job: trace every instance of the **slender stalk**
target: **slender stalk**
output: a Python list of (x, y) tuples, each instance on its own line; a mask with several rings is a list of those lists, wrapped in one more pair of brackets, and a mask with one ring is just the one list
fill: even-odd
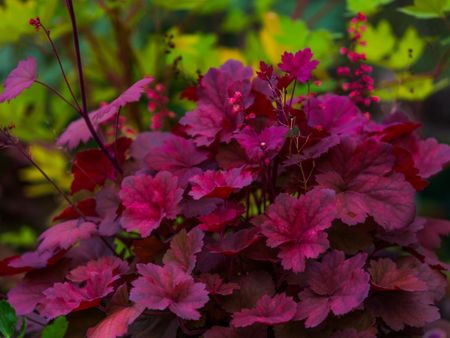
[(80, 112), (78, 108), (67, 100), (65, 97), (54, 88), (47, 84), (38, 80), (35, 80), (34, 82), (41, 85), (49, 90), (56, 95), (66, 103), (79, 113)]
[(106, 147), (98, 135), (89, 117), (87, 105), (87, 97), (84, 78), (83, 69), (81, 58), (80, 48), (79, 44), (78, 31), (72, 0), (65, 0), (66, 4), (72, 24), (74, 45), (75, 49), (76, 59), (79, 78), (81, 97), (82, 95), (82, 115), (92, 136), (99, 147), (103, 151), (114, 167), (119, 173), (123, 172), (121, 167), (116, 158), (112, 156), (112, 155)]
[[(9, 144), (11, 145), (15, 145), (15, 148), (34, 166), (43, 176), (54, 188), (66, 201), (80, 216), (84, 217), (83, 213), (61, 188), (48, 176), (45, 172), (32, 158), (29, 153), (28, 153), (19, 145), (15, 142), (13, 142)], [(12, 136), (8, 137), (10, 141)]]
[(43, 323), (37, 320), (32, 318), (29, 316), (25, 316), (25, 317), (27, 320), (32, 322), (40, 326), (44, 327), (48, 324), (44, 323)]
[(59, 66), (65, 82), (72, 97), (77, 107), (77, 111), (81, 112), (81, 109), (74, 93), (69, 82), (63, 66), (58, 52), (54, 43), (50, 36), (50, 32), (41, 22), (41, 26), (52, 48), (54, 54), (57, 59)]
[(114, 255), (118, 257), (120, 256), (116, 253), (115, 249), (111, 246), (111, 245), (106, 239), (105, 237), (101, 236), (99, 236), (102, 241), (106, 246), (113, 254)]
[(289, 104), (289, 108), (291, 108), (293, 99), (294, 96), (297, 83), (297, 80), (294, 80), (293, 88), (292, 91)]
[(117, 112), (115, 117), (114, 126), (114, 143), (115, 157), (117, 160), (118, 156), (118, 152), (117, 141), (119, 134), (119, 125), (120, 119), (121, 107), (120, 107)]

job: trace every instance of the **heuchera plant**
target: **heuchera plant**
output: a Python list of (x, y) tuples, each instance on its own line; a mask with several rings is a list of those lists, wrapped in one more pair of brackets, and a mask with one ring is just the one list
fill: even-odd
[[(441, 317), (436, 305), (445, 293), (447, 264), (440, 262), (435, 252), (440, 245), (440, 236), (450, 233), (450, 222), (417, 216), (414, 195), (427, 185), (427, 180), (450, 162), (450, 147), (431, 139), (422, 139), (417, 130), (421, 126), (400, 112), (391, 113), (380, 122), (373, 121), (365, 109), (377, 99), (372, 96), (373, 82), (363, 56), (351, 50), (361, 39), (364, 15), (360, 14), (351, 22), (352, 48), (343, 50), (351, 63), (338, 71), (351, 79), (344, 87), (345, 95), (294, 92), (297, 84), (309, 89), (317, 61), (309, 49), (283, 54), (278, 67), (261, 63), (256, 73), (233, 59), (203, 75), (195, 88), (188, 88), (182, 95), (196, 102), (196, 108), (186, 113), (171, 131), (160, 130), (168, 117), (174, 118), (165, 107), (164, 89), (149, 89), (150, 76), (137, 82), (114, 100), (89, 114), (75, 18), (71, 1), (66, 2), (72, 22), (82, 101), (62, 98), (81, 115), (58, 139), (58, 144), (71, 150), (93, 138), (100, 147), (76, 152), (72, 167), (73, 181), (69, 196), (62, 193), (69, 206), (54, 219), (55, 223), (40, 236), (37, 250), (0, 261), (1, 275), (26, 273), (6, 297), (20, 316), (30, 317), (30, 331), (60, 316), (95, 310), (98, 322), (87, 330), (87, 337), (115, 337), (127, 334), (137, 337), (280, 337), (381, 337), (400, 334), (410, 337), (421, 334), (425, 326)], [(148, 109), (163, 111), (152, 122), (151, 130), (124, 138), (119, 116), (122, 106), (138, 101), (144, 92), (152, 101)], [(11, 100), (37, 81), (36, 62), (32, 57), (20, 62), (5, 81), (1, 101)], [(2, 128), (4, 146), (15, 146), (32, 162), (32, 158), (11, 134), (11, 127)], [(51, 40), (49, 32), (37, 17), (30, 22)], [(112, 126), (113, 133), (101, 133)]]

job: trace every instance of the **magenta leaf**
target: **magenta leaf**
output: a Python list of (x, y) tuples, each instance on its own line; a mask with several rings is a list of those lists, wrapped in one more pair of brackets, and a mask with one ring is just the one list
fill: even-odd
[(143, 306), (136, 305), (128, 307), (124, 307), (117, 309), (111, 313), (104, 319), (94, 327), (89, 329), (87, 333), (87, 338), (111, 338), (120, 337), (126, 334), (128, 330), (128, 326), (134, 322), (140, 315), (144, 310)]
[(64, 279), (65, 270), (59, 266), (58, 268), (50, 268), (30, 272), (13, 288), (8, 293), (8, 300), (15, 309), (18, 315), (27, 315), (33, 312), (37, 305), (45, 300), (43, 293), (45, 290), (51, 287), (57, 282), (62, 282)]
[(141, 276), (133, 282), (133, 287), (130, 295), (130, 299), (137, 304), (142, 305), (151, 310), (163, 310), (167, 308), (178, 316), (183, 319), (198, 320), (201, 316), (198, 310), (204, 306), (208, 300), (208, 295), (205, 284), (201, 283), (195, 283), (192, 277), (174, 265), (170, 264), (162, 267), (154, 264), (137, 264), (138, 271)]
[[(107, 122), (112, 120), (119, 111), (119, 109), (128, 103), (139, 101), (141, 95), (146, 87), (153, 79), (148, 77), (138, 81), (129, 88), (118, 97), (110, 103), (105, 105), (94, 111), (89, 113), (89, 117), (93, 125), (95, 130), (98, 130), (100, 126)], [(80, 118), (72, 122), (60, 136), (57, 142), (58, 146), (64, 146), (70, 149), (75, 149), (80, 143), (89, 141), (92, 136), (84, 119)]]
[(414, 269), (407, 267), (397, 267), (394, 261), (387, 258), (383, 258), (376, 261), (372, 261), (368, 270), (370, 273), (373, 286), (378, 289), (387, 290), (419, 291), (423, 291), (427, 290), (427, 284), (418, 278), (417, 273)]
[(252, 174), (243, 168), (235, 168), (230, 170), (216, 171), (208, 170), (201, 174), (194, 176), (189, 180), (192, 186), (192, 188), (188, 195), (192, 196), (196, 200), (197, 200), (203, 197), (208, 197), (227, 198), (232, 193), (252, 183), (253, 179)]
[(123, 180), (119, 195), (125, 208), (121, 219), (122, 225), (127, 231), (137, 231), (144, 237), (150, 235), (153, 230), (159, 227), (162, 220), (166, 218), (170, 219), (174, 219), (180, 211), (179, 204), (184, 190), (178, 187), (178, 179), (167, 171), (161, 171), (154, 177), (143, 175), (128, 176)]
[(450, 163), (450, 146), (446, 144), (440, 144), (433, 138), (429, 138), (424, 140), (417, 140), (417, 151), (413, 155), (414, 163), (415, 167), (419, 170), (419, 175), (424, 178), (428, 178), (436, 174), (442, 170), (444, 166)]
[(212, 274), (206, 273), (199, 276), (199, 281), (205, 284), (207, 289), (208, 293), (212, 295), (220, 295), (224, 296), (231, 295), (234, 291), (240, 289), (239, 284), (235, 283), (225, 283), (222, 279), (219, 274)]
[(120, 231), (120, 225), (118, 219), (118, 211), (120, 204), (120, 199), (118, 195), (118, 188), (114, 186), (106, 185), (96, 194), (96, 205), (95, 209), (101, 220), (99, 226), (99, 234), (103, 236), (112, 236)]
[(185, 229), (184, 229), (177, 233), (172, 239), (170, 243), (170, 248), (163, 257), (163, 264), (173, 264), (183, 271), (190, 273), (192, 272), (196, 264), (196, 255), (202, 250), (204, 233), (199, 228), (194, 228), (188, 234)]
[(37, 77), (37, 65), (36, 61), (33, 57), (29, 57), (25, 60), (19, 61), (17, 67), (10, 72), (6, 79), (4, 83), (4, 89), (0, 96), (0, 103), (11, 100), (20, 95), (25, 89), (29, 88), (33, 84)]
[(304, 83), (312, 78), (312, 71), (316, 68), (319, 62), (316, 60), (311, 60), (313, 56), (312, 52), (309, 48), (305, 48), (305, 49), (298, 51), (294, 54), (288, 52), (284, 52), (282, 56), (281, 63), (278, 65), (280, 69), (294, 77), (298, 82)]
[(152, 147), (145, 157), (145, 161), (148, 168), (161, 171), (163, 170), (171, 172), (171, 173), (179, 178), (180, 185), (185, 186), (190, 178), (195, 175), (201, 173), (201, 168), (195, 167), (207, 159), (206, 153), (198, 150), (192, 140), (188, 140), (178, 136), (172, 135), (166, 139), (160, 147)]
[(233, 60), (229, 60), (219, 68), (211, 68), (203, 78), (202, 78), (198, 92), (198, 107), (194, 110), (186, 114), (179, 122), (186, 127), (187, 133), (194, 138), (194, 140), (198, 146), (209, 145), (214, 142), (217, 138), (221, 141), (228, 142), (230, 141), (234, 131), (238, 130), (244, 120), (244, 112), (253, 102), (253, 97), (250, 92), (251, 88), (250, 77), (251, 79), (253, 71), (250, 67), (244, 67), (239, 61)]
[(248, 309), (243, 309), (239, 312), (233, 314), (231, 324), (236, 327), (244, 327), (252, 325), (255, 323), (260, 323), (268, 325), (273, 325), (287, 322), (291, 320), (296, 313), (297, 306), (293, 299), (283, 294), (279, 294), (272, 297), (265, 295), (260, 299), (254, 308)]
[(340, 251), (334, 251), (325, 255), (321, 263), (315, 261), (309, 265), (306, 272), (308, 288), (301, 292), (299, 296), (300, 300), (297, 313), (296, 318), (301, 320), (306, 319), (305, 326), (308, 328), (317, 326), (327, 317), (330, 311), (337, 315), (343, 315), (357, 308), (366, 298), (369, 292), (369, 275), (362, 269), (367, 259), (367, 254), (358, 254), (349, 259), (345, 259), (345, 254)]
[(275, 157), (281, 149), (285, 141), (288, 130), (288, 128), (284, 126), (273, 126), (263, 129), (259, 134), (255, 130), (248, 126), (238, 133), (234, 137), (245, 151), (249, 159), (257, 163), (266, 160), (268, 161)]
[(416, 234), (421, 245), (427, 249), (435, 251), (439, 249), (441, 246), (442, 237), (447, 236), (450, 232), (450, 221), (446, 220), (437, 219), (431, 218), (419, 218), (424, 222), (423, 229)]
[(122, 274), (126, 272), (128, 268), (128, 264), (120, 259), (116, 257), (112, 256), (107, 256), (99, 259), (87, 262), (86, 264), (78, 267), (70, 271), (66, 278), (74, 282), (82, 283), (83, 282), (88, 281), (95, 277), (96, 275), (105, 271), (111, 272), (111, 276), (110, 280), (111, 282), (115, 280)]
[(440, 318), (439, 309), (432, 303), (434, 303), (427, 293), (421, 292), (414, 292), (398, 291), (396, 292), (381, 293), (375, 297), (371, 298), (368, 304), (369, 309), (371, 310), (376, 317), (380, 317), (389, 327), (395, 331), (399, 331), (405, 328), (405, 325), (415, 327), (421, 327)]
[(99, 120), (104, 120), (108, 119), (116, 114), (119, 110), (122, 107), (129, 103), (135, 102), (139, 101), (140, 98), (145, 89), (153, 80), (151, 77), (144, 77), (144, 78), (136, 82), (121, 94), (114, 100), (110, 103), (102, 107), (97, 111), (97, 115)]
[(235, 219), (239, 217), (245, 210), (242, 204), (237, 203), (233, 202), (229, 202), (225, 201), (225, 203), (219, 206), (212, 212), (202, 216), (199, 216), (198, 219), (201, 223), (199, 224), (199, 228), (204, 231), (215, 232), (222, 232), (227, 225), (231, 225)]
[(63, 249), (68, 249), (80, 240), (89, 238), (97, 233), (97, 227), (94, 223), (85, 221), (80, 218), (67, 221), (54, 225), (41, 234), (39, 238), (41, 242), (38, 249), (40, 251)]
[(265, 215), (254, 221), (260, 225), (263, 235), (267, 237), (267, 245), (273, 248), (280, 247), (279, 257), (284, 268), (293, 270), (295, 272), (300, 272), (304, 270), (305, 262), (305, 258), (316, 258), (328, 248), (329, 244), (327, 238), (327, 234), (323, 231), (330, 227), (336, 216), (335, 195), (333, 191), (328, 189), (314, 189), (306, 194), (296, 198), (287, 194), (282, 194), (278, 195), (274, 202), (268, 209)]
[(415, 206), (414, 201), (415, 189), (405, 181), (403, 175), (392, 172), (395, 159), (390, 145), (370, 140), (357, 144), (355, 140), (345, 139), (341, 144), (332, 149), (328, 160), (319, 165), (320, 174), (315, 177), (321, 187), (334, 189), (336, 193), (338, 217), (345, 223), (351, 225), (364, 222), (368, 216), (372, 216), (378, 224), (387, 230), (399, 229), (411, 223), (415, 216)]
[(68, 281), (55, 284), (42, 292), (46, 299), (42, 299), (38, 307), (40, 314), (47, 318), (54, 318), (58, 316), (67, 314), (73, 311), (97, 306), (102, 298), (113, 292), (113, 282), (119, 279), (121, 275), (128, 269), (128, 264), (116, 257), (108, 256), (89, 262), (70, 271), (66, 278)]
[(249, 228), (247, 229), (243, 229), (236, 232), (230, 232), (218, 240), (210, 243), (207, 247), (209, 252), (231, 256), (235, 255), (239, 253), (250, 246), (257, 241), (261, 237), (259, 236), (260, 230), (257, 228)]

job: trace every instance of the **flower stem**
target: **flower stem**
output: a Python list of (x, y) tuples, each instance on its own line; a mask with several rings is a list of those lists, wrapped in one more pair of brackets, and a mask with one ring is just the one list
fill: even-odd
[(84, 217), (83, 213), (77, 206), (59, 186), (52, 180), (40, 166), (36, 163), (28, 152), (24, 150), (17, 139), (9, 133), (9, 131), (4, 128), (0, 128), (0, 134), (4, 137), (6, 141), (5, 146), (13, 146), (33, 165), (42, 175), (66, 201), (81, 217)]
[(72, 97), (77, 107), (77, 111), (81, 113), (81, 109), (74, 93), (69, 82), (63, 66), (58, 52), (54, 43), (50, 36), (50, 32), (41, 22), (41, 26), (52, 48), (54, 54), (57, 59), (59, 66), (65, 82)]
[(82, 95), (82, 115), (92, 136), (100, 148), (105, 154), (112, 164), (115, 169), (120, 173), (123, 172), (121, 167), (117, 160), (108, 150), (98, 135), (89, 117), (87, 106), (87, 97), (82, 64), (81, 57), (76, 19), (73, 7), (72, 0), (66, 0), (66, 4), (70, 17), (72, 25), (73, 31), (73, 37), (79, 78), (81, 97)]
[(41, 85), (46, 88), (52, 92), (56, 95), (66, 103), (72, 107), (73, 109), (79, 113), (80, 111), (76, 106), (71, 103), (60, 93), (54, 88), (47, 84), (38, 80), (35, 80), (34, 82)]

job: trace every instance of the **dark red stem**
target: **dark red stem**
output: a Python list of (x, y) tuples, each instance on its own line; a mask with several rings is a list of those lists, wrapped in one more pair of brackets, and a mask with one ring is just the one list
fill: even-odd
[(108, 150), (101, 140), (94, 128), (91, 121), (89, 117), (87, 105), (87, 98), (84, 77), (79, 44), (78, 32), (75, 15), (73, 7), (72, 0), (66, 0), (66, 4), (70, 17), (72, 25), (73, 31), (73, 36), (75, 52), (80, 85), (80, 90), (82, 98), (82, 115), (92, 136), (102, 151), (103, 151), (114, 167), (119, 173), (122, 173), (122, 169), (120, 165), (117, 161)]

